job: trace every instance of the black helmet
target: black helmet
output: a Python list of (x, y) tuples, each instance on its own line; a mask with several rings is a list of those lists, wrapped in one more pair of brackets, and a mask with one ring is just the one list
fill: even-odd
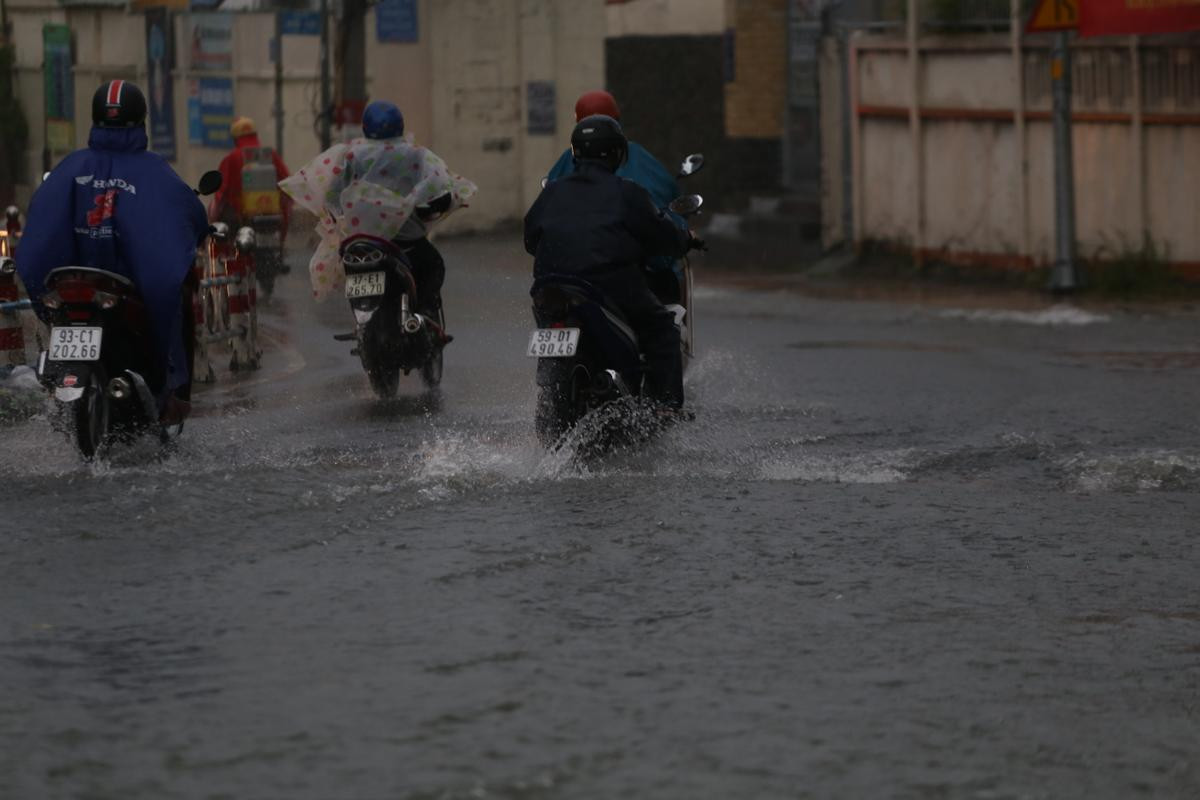
[(92, 120), (96, 126), (120, 128), (144, 126), (147, 113), (147, 105), (144, 95), (138, 87), (130, 82), (122, 80), (114, 80), (105, 83), (98, 88), (93, 96), (92, 105)]
[(603, 115), (593, 115), (583, 118), (574, 128), (571, 138), (572, 151), (575, 158), (600, 160), (614, 170), (624, 162), (627, 156), (628, 144), (620, 125), (614, 118)]

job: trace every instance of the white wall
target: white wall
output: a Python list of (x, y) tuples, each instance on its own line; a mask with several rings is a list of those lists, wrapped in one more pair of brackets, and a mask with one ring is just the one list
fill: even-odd
[[(918, 161), (909, 115), (912, 84), (904, 39), (861, 35), (851, 39), (853, 96), (858, 98), (851, 131), (843, 131), (830, 119), (824, 119), (826, 183), (832, 183), (841, 171), (840, 148), (843, 136), (851, 136), (855, 180), (855, 241), (880, 240), (951, 256), (995, 258), (996, 263), (1016, 262), (1022, 257), (1043, 265), (1052, 259), (1054, 248), (1053, 163), (1052, 129), (1046, 111), (1048, 81), (1039, 82), (1048, 63), (1038, 41), (1022, 43), (1020, 73), (1007, 35), (922, 40), (917, 83), (920, 145)], [(1078, 256), (1115, 257), (1141, 246), (1144, 232), (1173, 262), (1200, 263), (1200, 192), (1195, 191), (1195, 176), (1200, 174), (1200, 100), (1185, 89), (1200, 78), (1200, 68), (1168, 85), (1170, 113), (1141, 122), (1136, 99), (1119, 79), (1133, 64), (1128, 42), (1077, 45), (1073, 144)], [(1150, 41), (1141, 44), (1146, 53), (1164, 47), (1168, 63), (1191, 65), (1200, 61), (1200, 47)], [(825, 218), (843, 213), (837, 193), (825, 192)], [(839, 82), (822, 82), (822, 92), (842, 92)], [(822, 64), (840, 72), (841, 64)]]
[[(520, 220), (540, 189), (541, 180), (567, 144), (574, 121), (573, 106), (579, 93), (604, 85), (604, 10), (602, 4), (572, 0), (440, 0), (433, 9), (434, 144), (451, 169), (474, 181), (481, 189), (470, 208), (449, 219), (445, 230), (476, 230)], [(557, 130), (552, 136), (528, 133), (526, 83), (531, 80), (555, 82)]]
[[(481, 189), (470, 208), (448, 220), (446, 230), (484, 229), (520, 219), (540, 188), (540, 180), (568, 142), (575, 98), (583, 91), (604, 85), (604, 4), (577, 0), (421, 0), (418, 9), (420, 40), (412, 44), (377, 42), (372, 11), (367, 12), (367, 88), (371, 98), (396, 101), (405, 113), (407, 131), (444, 158), (451, 169), (475, 181)], [(73, 29), (77, 51), (75, 94), (77, 146), (84, 146), (90, 129), (90, 96), (103, 79), (126, 76), (146, 86), (144, 16), (119, 9), (71, 9), (31, 4), (31, 0), (9, 0), (17, 47), (20, 95), (31, 129), (29, 178), (40, 176), (43, 144), (42, 24), (66, 21)], [(274, 22), (271, 14), (237, 14), (234, 25), (235, 114), (254, 117), (264, 143), (274, 144), (274, 66), (268, 57)], [(284, 158), (294, 170), (320, 151), (312, 117), (318, 95), (318, 37), (284, 37)], [(176, 170), (190, 182), (218, 164), (225, 151), (189, 145), (187, 122), (188, 73), (183, 20), (177, 18), (174, 92), (177, 152)], [(557, 94), (557, 131), (552, 135), (529, 134), (526, 128), (526, 83), (531, 80), (554, 81)], [(32, 189), (27, 186), (18, 195), (23, 205)]]
[(608, 35), (614, 37), (636, 35), (658, 35), (721, 34), (729, 24), (726, 18), (725, 0), (628, 0), (628, 2), (605, 5)]

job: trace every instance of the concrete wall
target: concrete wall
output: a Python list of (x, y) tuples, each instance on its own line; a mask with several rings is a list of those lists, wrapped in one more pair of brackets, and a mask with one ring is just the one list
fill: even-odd
[[(450, 168), (474, 180), (481, 189), (471, 207), (447, 221), (445, 230), (483, 229), (520, 219), (540, 188), (540, 180), (566, 144), (573, 121), (573, 101), (582, 91), (604, 85), (605, 8), (602, 3), (573, 0), (420, 0), (420, 40), (413, 44), (378, 43), (371, 11), (367, 19), (368, 90), (372, 98), (391, 99), (404, 109), (407, 129), (446, 160)], [(75, 38), (76, 143), (85, 146), (90, 124), (90, 95), (103, 80), (121, 76), (146, 86), (145, 17), (119, 9), (66, 9), (37, 0), (8, 0), (17, 45), (19, 93), (31, 126), (28, 183), (19, 189), (19, 202), (24, 205), (42, 168), (43, 133), (42, 25), (50, 21), (70, 24)], [(274, 18), (269, 14), (237, 14), (234, 25), (235, 114), (254, 116), (265, 144), (275, 142), (275, 124), (272, 117), (274, 69), (269, 57)], [(319, 74), (318, 37), (284, 36), (284, 158), (295, 169), (318, 153), (319, 145), (314, 120)], [(190, 182), (218, 164), (225, 151), (189, 145), (187, 123), (188, 68), (182, 19), (177, 19), (174, 93), (177, 148), (176, 170)], [(527, 82), (533, 80), (555, 83), (557, 128), (552, 134), (531, 134), (527, 129)]]
[(650, 35), (659, 36), (721, 34), (727, 26), (725, 0), (608, 0), (606, 7), (607, 32), (610, 37)]
[[(440, 0), (433, 8), (434, 143), (451, 168), (479, 184), (480, 193), (470, 209), (448, 220), (446, 230), (483, 229), (502, 222), (520, 220), (540, 190), (540, 182), (568, 143), (574, 120), (574, 101), (581, 92), (603, 85), (605, 7), (598, 3), (582, 3), (577, 0)], [(549, 135), (528, 132), (528, 81), (553, 81), (556, 95), (556, 131)]]
[[(849, 97), (853, 105), (848, 132), (827, 116), (822, 122), (825, 141), (849, 138), (853, 176), (854, 241), (890, 241), (939, 258), (1026, 267), (1051, 261), (1054, 247), (1053, 158), (1047, 53), (1041, 41), (1024, 42), (1006, 35), (920, 39), (913, 48), (904, 38), (858, 34), (849, 39)], [(1073, 138), (1078, 251), (1081, 258), (1113, 258), (1140, 247), (1145, 234), (1172, 260), (1188, 268), (1200, 264), (1200, 201), (1194, 178), (1200, 171), (1200, 47), (1200, 36), (1188, 40), (1131, 42), (1076, 44), (1073, 74)], [(824, 219), (841, 214), (841, 198), (831, 188), (844, 167), (836, 148), (825, 148)], [(840, 72), (844, 66), (831, 39), (823, 65)], [(837, 82), (822, 80), (822, 94), (843, 94)], [(1145, 66), (1160, 63), (1174, 65), (1160, 77)], [(837, 231), (826, 224), (826, 244), (835, 244)], [(918, 59), (915, 81), (909, 67), (910, 52)], [(914, 85), (918, 102), (911, 105)]]

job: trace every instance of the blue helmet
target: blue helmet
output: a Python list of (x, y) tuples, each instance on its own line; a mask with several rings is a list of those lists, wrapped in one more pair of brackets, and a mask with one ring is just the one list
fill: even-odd
[(404, 132), (404, 119), (400, 110), (394, 103), (383, 101), (374, 101), (369, 104), (364, 111), (362, 121), (363, 134), (370, 139), (386, 139), (402, 136)]

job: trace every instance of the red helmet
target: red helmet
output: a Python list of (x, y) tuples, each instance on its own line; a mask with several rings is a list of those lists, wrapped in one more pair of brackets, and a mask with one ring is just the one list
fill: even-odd
[(609, 92), (602, 90), (594, 90), (582, 94), (577, 101), (575, 107), (576, 123), (589, 116), (602, 115), (618, 120), (620, 119), (620, 111), (615, 99)]

